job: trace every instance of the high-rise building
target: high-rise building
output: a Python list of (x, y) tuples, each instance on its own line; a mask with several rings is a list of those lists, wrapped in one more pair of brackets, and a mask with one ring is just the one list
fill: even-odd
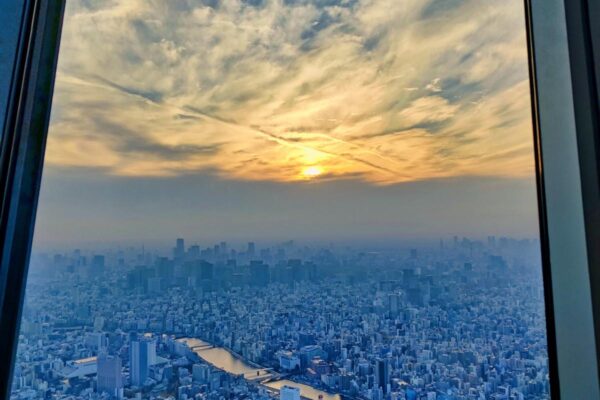
[(207, 382), (210, 378), (210, 367), (206, 364), (194, 364), (192, 368), (192, 372), (193, 380), (197, 382)]
[(212, 280), (214, 277), (214, 265), (211, 263), (205, 261), (201, 261), (200, 264), (200, 279), (203, 280)]
[(299, 332), (298, 335), (298, 343), (299, 347), (301, 347), (318, 344), (317, 343), (316, 338), (314, 333), (306, 332)]
[(85, 342), (86, 346), (97, 352), (99, 352), (104, 349), (108, 347), (108, 339), (105, 333), (98, 332), (91, 332), (86, 335)]
[(390, 315), (390, 317), (394, 318), (398, 316), (400, 309), (400, 297), (397, 293), (393, 293), (388, 296), (388, 311)]
[(280, 400), (300, 400), (300, 389), (295, 387), (285, 385), (281, 387), (280, 392)]
[(172, 260), (171, 260), (166, 257), (159, 257), (156, 261), (156, 271), (158, 276), (163, 278), (169, 280), (173, 277), (173, 264)]
[(103, 274), (105, 267), (105, 256), (103, 255), (94, 255), (92, 259), (91, 266), (91, 271), (90, 271), (93, 276), (97, 276)]
[(417, 249), (411, 249), (410, 252), (410, 258), (412, 259), (416, 259), (418, 257), (418, 253)]
[(147, 267), (142, 265), (138, 265), (132, 270), (127, 273), (127, 283), (128, 289), (134, 290), (139, 293), (147, 293), (148, 287), (148, 279), (153, 276), (154, 272), (153, 269)]
[(144, 339), (148, 342), (147, 348), (148, 360), (149, 366), (153, 366), (157, 363), (156, 348), (156, 339), (152, 337), (149, 337)]
[(121, 359), (117, 356), (113, 356), (102, 354), (97, 357), (97, 392), (102, 393), (104, 392), (115, 398), (122, 398), (123, 381), (122, 378), (122, 364)]
[(270, 277), (269, 266), (262, 261), (250, 261), (250, 271), (251, 283), (255, 286), (259, 286), (263, 287), (269, 284)]
[(173, 251), (174, 258), (177, 260), (182, 260), (185, 254), (185, 243), (183, 238), (177, 238), (176, 241), (176, 245)]
[(376, 378), (376, 382), (378, 387), (382, 388), (383, 392), (387, 394), (387, 386), (389, 382), (390, 378), (390, 371), (389, 360), (385, 359), (377, 359), (376, 364), (376, 368), (375, 372)]
[(156, 363), (156, 342), (153, 338), (145, 337), (141, 338), (135, 337), (130, 341), (130, 370), (131, 384), (134, 386), (142, 386), (148, 377), (149, 367), (155, 363)]
[(199, 261), (199, 268), (196, 272), (196, 285), (202, 288), (203, 291), (208, 292), (214, 290), (214, 264), (204, 261)]

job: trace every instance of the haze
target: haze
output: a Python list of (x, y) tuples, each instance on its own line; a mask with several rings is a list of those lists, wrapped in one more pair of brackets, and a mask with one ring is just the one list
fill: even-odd
[(67, 5), (36, 236), (38, 246), (60, 243), (165, 240), (184, 235), (196, 240), (244, 239), (387, 240), (433, 237), (457, 234), (537, 236), (537, 228), (530, 107), (523, 6), (521, 1), (327, 0), (74, 1)]

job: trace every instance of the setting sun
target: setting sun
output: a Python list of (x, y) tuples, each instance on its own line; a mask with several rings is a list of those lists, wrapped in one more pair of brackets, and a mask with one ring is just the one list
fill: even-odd
[(318, 176), (322, 174), (323, 173), (323, 169), (317, 166), (311, 166), (303, 169), (302, 174), (305, 177), (310, 179)]

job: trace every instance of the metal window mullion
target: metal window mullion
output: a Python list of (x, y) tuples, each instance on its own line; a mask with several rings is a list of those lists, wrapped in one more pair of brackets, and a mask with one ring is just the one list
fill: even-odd
[(28, 2), (22, 24), (17, 57), (3, 131), (2, 149), (0, 155), (0, 172), (2, 196), (0, 220), (0, 339), (3, 349), (0, 354), (0, 395), (9, 398), (11, 377), (17, 342), (19, 324), (36, 212), (53, 88), (64, 4), (64, 0), (33, 0)]
[(576, 123), (576, 100), (573, 95), (570, 38), (564, 0), (529, 0), (532, 41), (531, 42), (535, 73), (534, 77), (537, 126), (539, 136), (540, 164), (544, 166), (539, 172), (543, 181), (541, 186), (545, 219), (543, 224), (547, 241), (548, 265), (546, 271), (552, 288), (550, 310), (553, 320), (556, 344), (556, 356), (560, 395), (565, 400), (578, 399), (595, 400), (600, 398), (594, 316), (592, 302), (593, 298), (586, 231), (586, 222), (581, 178), (582, 174), (578, 149), (578, 127)]

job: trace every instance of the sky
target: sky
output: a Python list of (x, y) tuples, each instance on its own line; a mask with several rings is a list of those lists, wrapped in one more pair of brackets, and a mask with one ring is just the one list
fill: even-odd
[(387, 241), (448, 236), (452, 234), (537, 236), (537, 220), (526, 44), (522, 1), (514, 0), (226, 0), (172, 1), (122, 0), (69, 0), (66, 11), (36, 230), (37, 246), (85, 243), (167, 241), (181, 235), (200, 242), (232, 239), (360, 241)]

